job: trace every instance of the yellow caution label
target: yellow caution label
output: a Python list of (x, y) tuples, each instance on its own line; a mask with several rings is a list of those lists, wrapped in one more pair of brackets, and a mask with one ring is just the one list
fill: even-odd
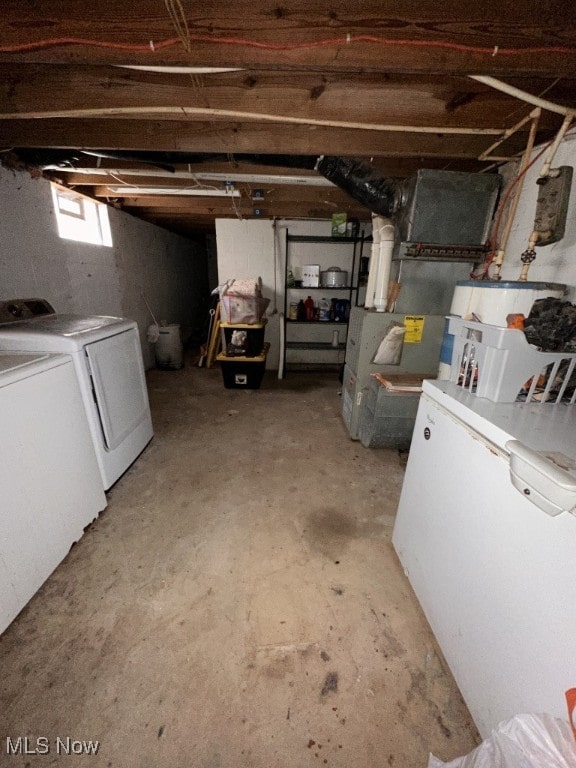
[(421, 343), (423, 334), (425, 316), (411, 315), (407, 315), (404, 319), (405, 332), (404, 343)]

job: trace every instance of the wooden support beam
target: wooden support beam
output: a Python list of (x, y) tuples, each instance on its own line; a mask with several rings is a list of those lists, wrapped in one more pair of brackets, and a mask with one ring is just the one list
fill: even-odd
[[(264, 204), (284, 202), (300, 202), (322, 204), (334, 210), (341, 210), (343, 206), (353, 204), (353, 200), (342, 190), (337, 187), (329, 188), (322, 188), (299, 186), (274, 186), (270, 184), (254, 184), (249, 186), (244, 184), (237, 184), (236, 188), (241, 194), (241, 199), (251, 201), (256, 208)], [(201, 197), (171, 194), (166, 196), (134, 193), (125, 196), (122, 191), (123, 185), (112, 182), (110, 185), (97, 185), (92, 188), (91, 194), (100, 198), (121, 198), (127, 200), (137, 200), (137, 203), (127, 203), (145, 206), (153, 204), (149, 201), (158, 201), (161, 206), (186, 207), (192, 202), (204, 199)], [(263, 200), (253, 200), (253, 193), (255, 189), (261, 189), (264, 194)], [(169, 185), (170, 191), (179, 189), (183, 191), (183, 187)], [(231, 198), (221, 198), (229, 203)], [(194, 188), (193, 185), (188, 184), (188, 188)], [(114, 191), (109, 187), (114, 186)], [(240, 198), (235, 198), (236, 203)]]
[[(507, 128), (510, 124), (510, 112), (520, 106), (516, 100), (468, 78), (458, 77), (433, 78), (425, 75), (412, 76), (363, 73), (345, 75), (302, 72), (245, 71), (203, 76), (195, 80), (187, 75), (173, 75), (141, 72), (110, 67), (95, 67), (54, 64), (47, 66), (0, 64), (0, 113), (45, 112), (55, 108), (54, 93), (58, 93), (58, 110), (134, 107), (209, 107), (214, 109), (296, 116), (325, 120), (370, 123), (389, 123), (420, 126), (435, 125), (470, 128)], [(520, 81), (522, 88), (537, 94), (551, 83), (541, 79)], [(553, 98), (568, 100), (576, 91), (576, 81), (566, 81)], [(558, 119), (546, 113), (544, 127), (557, 128)], [(182, 115), (166, 114), (162, 119), (181, 119)]]
[(215, 198), (187, 197), (175, 198), (171, 196), (111, 197), (107, 199), (118, 201), (123, 208), (141, 208), (147, 211), (161, 211), (186, 214), (198, 212), (204, 214), (213, 213), (219, 211), (224, 212), (240, 210), (252, 213), (253, 209), (268, 209), (272, 208), (286, 210), (300, 208), (304, 210), (322, 210), (324, 217), (329, 218), (334, 211), (346, 211), (353, 215), (358, 215), (364, 212), (365, 208), (351, 197), (343, 195), (343, 199), (336, 205), (328, 203), (321, 198), (304, 200), (295, 198), (280, 200), (267, 200), (255, 202), (248, 196), (243, 196), (239, 198)]
[[(149, 166), (141, 165), (140, 169), (150, 168), (150, 175), (131, 175), (126, 163), (107, 161), (114, 165), (114, 177), (94, 174), (76, 173), (72, 167), (46, 172), (46, 176), (72, 187), (99, 186), (106, 184), (117, 185), (123, 183), (153, 186), (166, 183), (172, 185), (177, 181), (168, 173), (163, 177), (152, 176), (154, 169)], [(372, 165), (384, 175), (401, 178), (411, 175), (421, 168), (446, 168), (474, 172), (485, 166), (474, 158), (456, 160), (452, 163), (444, 158), (374, 158)], [(276, 174), (305, 176), (317, 174), (302, 169), (268, 166), (258, 166), (234, 160), (226, 163), (200, 163), (191, 165), (191, 171), (200, 173), (204, 172), (225, 173), (232, 182), (240, 174), (259, 174), (273, 177)], [(269, 186), (274, 182), (260, 183), (254, 182), (251, 187), (258, 188)], [(176, 165), (176, 169), (184, 170), (184, 166)], [(456, 168), (451, 166), (454, 162), (458, 163)]]
[[(184, 152), (257, 153), (273, 154), (278, 153), (302, 155), (337, 154), (353, 156), (476, 158), (491, 142), (489, 137), (468, 135), (462, 136), (435, 134), (381, 133), (310, 126), (282, 126), (275, 124), (208, 122), (188, 121), (79, 119), (75, 120), (47, 119), (43, 120), (0, 120), (0, 146), (80, 148), (114, 148), (126, 150), (148, 150)], [(507, 147), (511, 153), (522, 150), (522, 137), (518, 135), (511, 138)]]
[[(392, 6), (377, 0), (365, 0), (360, 6), (345, 0), (311, 4), (308, 0), (294, 0), (286, 5), (256, 3), (252, 0), (216, 1), (208, 5), (184, 3), (189, 37), (182, 43), (163, 4), (155, 0), (142, 0), (129, 6), (102, 0), (80, 5), (76, 0), (37, 0), (33, 3), (4, 0), (0, 20), (0, 55), (5, 60), (82, 62), (232, 66), (298, 66), (328, 70), (373, 68), (378, 71), (462, 72), (483, 74), (546, 73), (556, 77), (573, 72), (576, 41), (576, 10), (573, 3), (552, 3), (536, 6), (532, 0), (517, 0), (504, 6), (495, 0), (446, 0), (442, 3), (422, 0)], [(26, 48), (36, 41), (76, 39), (77, 43)]]

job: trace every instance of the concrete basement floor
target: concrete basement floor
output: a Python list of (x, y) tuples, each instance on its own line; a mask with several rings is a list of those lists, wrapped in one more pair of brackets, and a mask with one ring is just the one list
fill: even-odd
[[(469, 752), (480, 740), (390, 544), (403, 471), (397, 451), (367, 449), (348, 439), (340, 415), (339, 385), (335, 374), (292, 373), (281, 383), (268, 373), (260, 391), (225, 390), (219, 369), (196, 369), (192, 363), (179, 372), (150, 371), (148, 380), (156, 436), (141, 457), (108, 494), (108, 507), (0, 640), (0, 763), (3, 767), (64, 765), (130, 768), (179, 768), (426, 767), (430, 750), (444, 760)], [(49, 737), (52, 749), (48, 755), (6, 756), (5, 736)], [(69, 738), (101, 741), (97, 757), (56, 755), (54, 740)]]

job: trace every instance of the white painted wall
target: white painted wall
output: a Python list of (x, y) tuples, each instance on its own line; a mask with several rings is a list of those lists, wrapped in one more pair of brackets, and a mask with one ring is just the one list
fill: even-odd
[(268, 321), (264, 338), (272, 344), (265, 366), (270, 369), (277, 369), (279, 358), (279, 321), (278, 312), (282, 311), (284, 274), (283, 246), (284, 234), (277, 238), (277, 245), (275, 250), (273, 221), (269, 219), (240, 220), (236, 219), (216, 219), (216, 233), (218, 272), (218, 280), (220, 284), (230, 279), (261, 277), (263, 285), (262, 292), (264, 297), (271, 299), (267, 315)]
[(13, 172), (0, 167), (0, 299), (39, 297), (47, 299), (59, 312), (121, 316), (136, 320), (139, 327), (146, 368), (154, 365), (154, 349), (146, 340), (146, 331), (152, 320), (142, 295), (143, 292), (158, 320), (180, 323), (185, 335), (203, 319), (208, 292), (205, 250), (203, 246), (113, 208), (109, 208), (113, 248), (97, 246), (62, 239), (58, 236), (49, 183), (42, 179), (33, 179), (25, 172)]
[[(216, 232), (218, 268), (218, 279), (220, 284), (231, 278), (261, 277), (263, 282), (263, 295), (271, 300), (267, 316), (268, 320), (265, 338), (271, 345), (267, 361), (267, 369), (277, 369), (279, 361), (279, 313), (284, 312), (284, 299), (286, 228), (294, 235), (331, 235), (331, 221), (291, 220), (278, 220), (275, 227), (272, 219), (241, 220), (237, 219), (216, 219)], [(349, 246), (333, 246), (325, 244), (294, 244), (292, 256), (296, 263), (307, 264), (319, 263), (324, 270), (333, 265), (349, 269), (352, 252)], [(311, 332), (321, 333), (324, 329), (316, 327), (306, 329), (309, 337)], [(274, 242), (276, 229), (276, 249)]]
[[(529, 280), (537, 281), (542, 280), (568, 284), (570, 288), (567, 298), (572, 302), (576, 300), (576, 173), (574, 172), (565, 236), (558, 242), (547, 246), (536, 248), (537, 257), (529, 272)], [(502, 270), (502, 278), (516, 281), (521, 269), (520, 255), (527, 247), (529, 238), (532, 231), (538, 191), (536, 181), (543, 163), (544, 156), (527, 173), (518, 208), (507, 249), (507, 253)], [(559, 148), (553, 163), (553, 168), (562, 165), (576, 166), (576, 135), (566, 138)], [(508, 175), (512, 169), (509, 165), (503, 171)], [(533, 157), (542, 149), (538, 147), (534, 152)]]

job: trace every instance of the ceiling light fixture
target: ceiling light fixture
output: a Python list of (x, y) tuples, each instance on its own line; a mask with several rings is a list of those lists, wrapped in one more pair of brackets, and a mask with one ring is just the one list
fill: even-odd
[(83, 175), (95, 175), (104, 176), (108, 175), (172, 179), (199, 181), (217, 181), (224, 182), (231, 181), (237, 183), (250, 183), (321, 187), (336, 187), (333, 183), (320, 175), (311, 176), (262, 174), (220, 173), (180, 171), (171, 172), (153, 168), (148, 169), (110, 168), (100, 167), (96, 168), (84, 167), (62, 167), (52, 164), (43, 166), (43, 171), (53, 171)]
[(142, 195), (165, 196), (186, 196), (209, 197), (241, 197), (239, 190), (229, 189), (216, 189), (165, 187), (147, 187), (124, 185), (107, 186), (107, 188), (111, 194), (123, 196), (138, 196)]
[(207, 181), (220, 181), (222, 182), (230, 180), (239, 183), (251, 183), (278, 184), (300, 186), (331, 187), (335, 186), (332, 182), (321, 176), (307, 176), (263, 174), (232, 174), (201, 172), (194, 174), (196, 179)]

